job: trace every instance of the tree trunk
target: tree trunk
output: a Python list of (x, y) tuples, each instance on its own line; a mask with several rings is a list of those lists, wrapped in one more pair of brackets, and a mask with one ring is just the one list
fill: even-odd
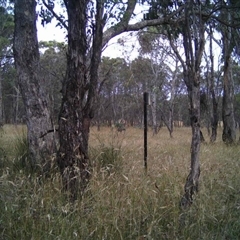
[(173, 138), (172, 134), (173, 132), (173, 106), (174, 108), (173, 103), (171, 100), (171, 106), (169, 108), (169, 122), (168, 120), (169, 124), (169, 127), (168, 128), (170, 136), (170, 138)]
[(155, 134), (156, 136), (158, 132), (157, 125), (157, 107), (156, 98), (156, 94), (154, 91), (152, 94), (151, 103), (152, 119), (152, 123), (153, 137)]
[(212, 108), (211, 125), (212, 131), (210, 139), (211, 144), (212, 143), (216, 141), (217, 135), (218, 119), (219, 121), (218, 114), (218, 104), (215, 93), (214, 86), (214, 59), (212, 41), (213, 43), (213, 35), (212, 26), (210, 26), (210, 41), (209, 39), (210, 47), (210, 91), (212, 102)]
[[(231, 65), (232, 41), (231, 41), (233, 37), (232, 34), (232, 29), (225, 26), (222, 26), (222, 31), (223, 53), (224, 65), (223, 88), (223, 99), (222, 108), (223, 130), (222, 139), (225, 143), (229, 144), (234, 143), (236, 140), (236, 129), (234, 115), (234, 109), (233, 105), (234, 95), (233, 82), (231, 70)], [(228, 22), (232, 22), (231, 19), (232, 17), (229, 12), (225, 12), (227, 13), (223, 13), (222, 17), (224, 17), (230, 21)]]
[(65, 2), (68, 14), (68, 44), (67, 67), (66, 75), (63, 87), (63, 95), (59, 119), (59, 135), (60, 147), (58, 153), (58, 162), (62, 176), (64, 189), (69, 191), (71, 199), (74, 200), (78, 197), (78, 192), (83, 193), (87, 186), (90, 178), (90, 163), (88, 153), (88, 144), (91, 118), (93, 118), (93, 108), (94, 98), (96, 94), (98, 74), (98, 67), (101, 59), (102, 33), (102, 24), (101, 19), (103, 9), (99, 0), (97, 4), (96, 24), (93, 28), (93, 43), (90, 70), (87, 65), (87, 54), (88, 48), (86, 32), (86, 28), (88, 23), (87, 10), (88, 1), (83, 0), (81, 1), (70, 0)]
[[(216, 141), (217, 135), (218, 119), (219, 119), (218, 116), (218, 103), (216, 99), (215, 93), (213, 89), (213, 87), (211, 87), (210, 92), (211, 92), (212, 102), (212, 112), (211, 125), (212, 131), (210, 139), (211, 144), (212, 143)], [(213, 83), (214, 82), (210, 83), (213, 84)]]
[(180, 206), (185, 209), (191, 206), (193, 199), (194, 194), (198, 192), (199, 181), (200, 171), (200, 146), (201, 142), (200, 119), (200, 66), (204, 48), (205, 42), (204, 34), (205, 32), (205, 24), (201, 18), (201, 13), (197, 18), (197, 15), (193, 15), (193, 21), (189, 21), (189, 15), (191, 11), (188, 10), (195, 8), (193, 1), (189, 1), (185, 8), (185, 26), (183, 29), (183, 42), (186, 60), (185, 65), (182, 58), (180, 58), (184, 69), (184, 80), (186, 84), (188, 93), (189, 102), (189, 106), (190, 120), (192, 131), (191, 154), (191, 165), (190, 172), (187, 178), (184, 188), (185, 192), (180, 202)]
[(194, 194), (199, 191), (198, 190), (200, 172), (200, 168), (199, 155), (201, 139), (200, 126), (200, 90), (198, 76), (197, 78), (196, 73), (193, 73), (189, 74), (191, 80), (191, 75), (192, 77), (192, 83), (190, 88), (188, 85), (188, 92), (190, 108), (189, 109), (190, 117), (192, 132), (191, 155), (191, 167), (190, 172), (187, 178), (186, 183), (184, 188), (185, 192), (181, 200), (180, 204), (183, 209), (188, 208), (192, 203)]
[(211, 144), (212, 143), (216, 141), (217, 136), (218, 120), (219, 120), (218, 113), (218, 104), (215, 93), (214, 88), (214, 83), (213, 62), (213, 58), (211, 61), (212, 68), (211, 66), (210, 88), (210, 92), (212, 101), (212, 109), (211, 126), (212, 130), (210, 140)]
[(37, 35), (36, 22), (37, 17), (36, 12), (36, 2), (31, 0), (15, 0), (15, 9), (14, 13), (15, 17), (14, 54), (19, 86), (26, 112), (26, 120), (28, 133), (27, 133), (30, 157), (31, 168), (36, 169), (40, 168), (41, 172), (45, 173), (49, 170), (51, 157), (55, 150), (55, 145), (53, 135), (54, 133), (47, 134), (41, 138), (41, 135), (45, 134), (49, 130), (53, 128), (52, 126), (49, 108), (48, 104), (49, 100), (44, 88), (45, 84), (45, 79), (39, 78), (39, 55)]
[(86, 1), (81, 2), (79, 1), (70, 1), (67, 5), (69, 24), (68, 29), (68, 44), (67, 67), (66, 75), (63, 87), (63, 95), (60, 113), (59, 116), (59, 139), (60, 147), (58, 153), (58, 162), (62, 176), (64, 189), (69, 191), (71, 194), (71, 198), (76, 199), (79, 188), (84, 190), (90, 177), (89, 170), (88, 144), (90, 123), (90, 117), (87, 111), (84, 107), (86, 100), (86, 93), (88, 86), (88, 81), (86, 61), (87, 43), (85, 28), (87, 19), (86, 8)]
[(222, 140), (226, 143), (229, 144), (234, 143), (236, 140), (236, 129), (234, 116), (233, 97), (234, 92), (233, 87), (233, 82), (230, 69), (231, 63), (230, 57), (225, 59), (224, 70), (223, 83), (224, 87), (223, 98), (222, 110), (223, 128)]

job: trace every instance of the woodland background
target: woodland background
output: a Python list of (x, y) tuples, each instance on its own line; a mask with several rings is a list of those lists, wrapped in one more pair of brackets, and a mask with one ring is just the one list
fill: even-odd
[[(70, 222), (73, 227), (66, 231), (74, 237), (102, 239), (154, 239), (162, 237), (166, 239), (209, 239), (239, 239), (239, 227), (238, 214), (239, 208), (239, 180), (236, 172), (239, 168), (239, 135), (240, 103), (239, 56), (240, 2), (233, 0), (141, 1), (81, 0), (60, 1), (60, 13), (56, 12), (55, 1), (16, 0), (15, 2), (1, 1), (0, 14), (0, 69), (1, 183), (4, 191), (0, 196), (4, 213), (0, 225), (4, 239), (12, 239), (21, 234), (21, 238), (28, 238), (33, 233), (38, 238), (59, 238), (69, 236), (54, 227), (56, 222), (65, 229)], [(139, 54), (135, 59), (102, 57), (102, 51), (111, 39), (125, 32), (136, 32), (140, 47)], [(150, 92), (149, 127), (152, 131), (149, 142), (152, 164), (147, 175), (139, 165), (142, 154), (143, 102), (143, 92)], [(44, 24), (49, 24), (54, 17), (58, 20), (58, 27), (64, 28), (67, 34), (67, 44), (54, 41), (38, 42), (36, 20), (39, 16)], [(147, 7), (142, 17), (133, 23), (136, 6)], [(78, 215), (84, 216), (80, 229), (76, 231), (75, 221)], [(118, 41), (123, 50), (127, 44), (123, 36)], [(182, 194), (183, 182), (188, 171), (187, 179)], [(37, 3), (42, 7), (36, 12)]]

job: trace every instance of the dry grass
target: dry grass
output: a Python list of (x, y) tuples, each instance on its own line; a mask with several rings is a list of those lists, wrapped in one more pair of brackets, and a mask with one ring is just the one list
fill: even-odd
[[(33, 175), (27, 175), (21, 169), (17, 172), (5, 163), (1, 169), (0, 186), (0, 233), (0, 239), (119, 239), (236, 239), (240, 239), (240, 189), (239, 164), (240, 150), (239, 146), (227, 147), (221, 141), (220, 137), (214, 145), (204, 144), (201, 148), (201, 183), (200, 190), (191, 209), (183, 213), (179, 208), (179, 201), (182, 194), (186, 177), (189, 171), (191, 132), (190, 128), (179, 128), (173, 133), (174, 138), (170, 139), (167, 129), (163, 128), (157, 136), (149, 136), (148, 147), (148, 170), (146, 175), (143, 166), (143, 131), (136, 128), (130, 128), (124, 133), (118, 133), (108, 128), (102, 128), (100, 132), (92, 127), (90, 141), (90, 151), (93, 162), (93, 172), (91, 182), (88, 191), (81, 201), (77, 201), (73, 204), (69, 203), (66, 194), (61, 192), (60, 176), (58, 172), (52, 174), (51, 178), (43, 182)], [(11, 150), (16, 143), (16, 132), (22, 133), (10, 126), (6, 126), (0, 141), (1, 147), (7, 157), (0, 156), (0, 160), (11, 162), (14, 154)]]

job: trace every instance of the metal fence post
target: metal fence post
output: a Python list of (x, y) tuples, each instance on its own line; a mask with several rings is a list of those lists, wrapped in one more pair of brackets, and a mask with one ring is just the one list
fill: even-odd
[(147, 108), (149, 97), (147, 92), (144, 92), (143, 100), (144, 104), (144, 165), (146, 172), (147, 170), (147, 133), (148, 129), (147, 122)]

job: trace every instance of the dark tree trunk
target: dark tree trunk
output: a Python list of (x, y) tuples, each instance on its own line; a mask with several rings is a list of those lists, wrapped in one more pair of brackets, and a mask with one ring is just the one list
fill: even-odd
[(215, 93), (214, 88), (214, 80), (213, 73), (211, 73), (211, 79), (210, 92), (212, 100), (212, 109), (211, 126), (212, 130), (210, 140), (211, 144), (212, 143), (216, 141), (217, 136), (218, 120), (219, 120), (218, 113), (218, 104)]
[(213, 91), (212, 86), (210, 92), (211, 90), (212, 102), (212, 116), (211, 123), (212, 131), (211, 135), (210, 140), (211, 143), (215, 142), (217, 137), (218, 120), (219, 119), (218, 116), (218, 102), (217, 102), (214, 90)]
[(236, 131), (234, 115), (233, 99), (233, 95), (234, 93), (232, 80), (230, 67), (231, 63), (230, 56), (226, 57), (225, 56), (224, 70), (223, 83), (224, 87), (223, 98), (222, 110), (223, 128), (222, 140), (226, 143), (229, 144), (234, 143), (236, 140)]
[(49, 108), (48, 104), (49, 100), (44, 88), (45, 84), (45, 79), (39, 78), (39, 55), (37, 35), (36, 22), (37, 15), (36, 14), (36, 2), (31, 0), (15, 0), (15, 19), (14, 52), (15, 62), (20, 89), (22, 96), (24, 105), (26, 112), (26, 120), (28, 132), (28, 139), (31, 165), (34, 169), (40, 167), (45, 174), (49, 169), (51, 163), (50, 159), (55, 150), (55, 145), (53, 137), (53, 133), (48, 134), (41, 138), (41, 136), (49, 130), (53, 128), (52, 126)]
[(95, 94), (97, 87), (98, 68), (100, 61), (101, 54), (102, 24), (101, 19), (103, 10), (101, 6), (97, 6), (96, 24), (93, 30), (94, 31), (90, 70), (88, 69), (87, 62), (88, 46), (86, 32), (88, 18), (87, 17), (87, 6), (89, 1), (79, 1), (71, 0), (65, 2), (68, 14), (68, 44), (67, 67), (66, 76), (63, 87), (63, 95), (59, 119), (59, 135), (60, 147), (58, 153), (58, 162), (62, 176), (64, 189), (69, 191), (72, 200), (75, 200), (79, 191), (83, 193), (86, 188), (90, 178), (90, 163), (88, 153), (88, 146), (90, 123), (93, 116), (93, 106)]
[[(232, 38), (233, 38), (232, 33), (233, 30), (225, 26), (222, 26), (221, 33), (222, 33), (223, 51), (224, 66), (223, 87), (223, 99), (222, 108), (223, 130), (222, 139), (225, 143), (229, 144), (234, 143), (236, 140), (236, 130), (234, 114), (233, 100), (234, 96), (233, 82), (231, 70), (231, 63), (232, 43), (233, 45)], [(229, 12), (224, 13), (223, 11), (222, 16), (226, 19), (231, 23), (232, 21), (232, 17)]]
[(87, 50), (86, 28), (87, 15), (86, 11), (87, 7), (87, 1), (68, 1), (66, 4), (69, 22), (68, 23), (68, 44), (67, 67), (66, 75), (63, 87), (63, 95), (60, 113), (59, 116), (59, 139), (60, 147), (58, 153), (58, 162), (62, 176), (64, 189), (69, 190), (72, 195), (71, 197), (75, 199), (77, 195), (78, 189), (77, 181), (80, 181), (81, 189), (85, 188), (89, 179), (89, 169), (88, 144), (90, 121), (90, 116), (84, 107), (86, 100), (86, 92), (88, 87), (87, 64), (86, 58)]

